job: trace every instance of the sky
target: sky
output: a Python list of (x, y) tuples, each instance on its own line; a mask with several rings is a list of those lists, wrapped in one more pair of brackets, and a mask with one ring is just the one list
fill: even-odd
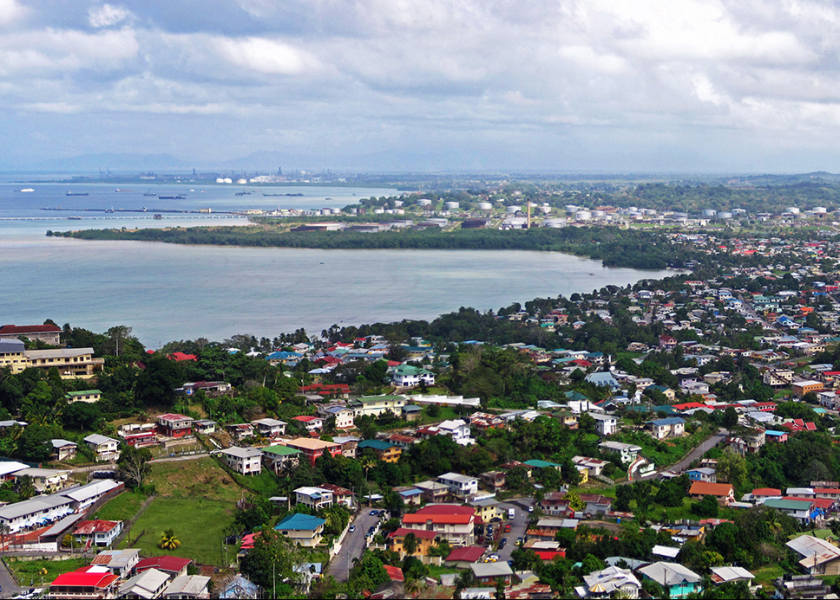
[(0, 164), (19, 166), (91, 153), (170, 154), (199, 168), (219, 165), (254, 152), (279, 152), (292, 166), (366, 170), (536, 170), (562, 172), (777, 172), (840, 171), (840, 59), (840, 5), (828, 0), (561, 0), (534, 2), (503, 0), (135, 0), (107, 2), (80, 0), (0, 0)]

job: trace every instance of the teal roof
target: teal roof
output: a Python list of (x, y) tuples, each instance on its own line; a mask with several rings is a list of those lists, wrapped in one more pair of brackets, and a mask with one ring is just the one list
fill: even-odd
[(533, 467), (538, 468), (556, 467), (560, 467), (561, 465), (551, 462), (537, 459), (533, 459), (524, 462), (523, 464)]
[(364, 440), (358, 444), (357, 449), (372, 448), (376, 450), (384, 451), (397, 445), (392, 443), (380, 440)]
[(275, 530), (313, 531), (325, 523), (325, 520), (314, 516), (297, 513), (288, 516), (275, 526)]
[(94, 394), (101, 394), (103, 393), (99, 390), (94, 389), (92, 390), (76, 391), (69, 392), (65, 395), (71, 397)]
[(800, 501), (795, 500), (769, 499), (764, 502), (764, 506), (781, 510), (795, 510), (797, 511), (808, 510), (811, 504), (811, 500), (804, 499)]

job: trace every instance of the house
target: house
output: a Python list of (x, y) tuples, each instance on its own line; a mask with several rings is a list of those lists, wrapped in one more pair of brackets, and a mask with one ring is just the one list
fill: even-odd
[(597, 386), (605, 386), (610, 388), (614, 391), (618, 390), (622, 387), (610, 371), (601, 371), (599, 372), (591, 373), (586, 376), (585, 380)]
[(477, 478), (450, 472), (440, 476), (437, 478), (438, 482), (448, 487), (450, 493), (458, 498), (465, 499), (478, 493), (478, 480)]
[(195, 433), (206, 435), (213, 434), (216, 430), (216, 422), (211, 420), (205, 419), (200, 420), (193, 421), (193, 426)]
[(801, 557), (799, 564), (811, 575), (840, 575), (840, 549), (827, 541), (808, 535), (802, 535), (784, 544)]
[(402, 451), (402, 447), (394, 443), (381, 440), (365, 440), (358, 443), (358, 450), (363, 450), (370, 447), (376, 454), (378, 459), (384, 462), (393, 463), (398, 462)]
[(490, 585), (495, 586), (500, 581), (506, 586), (510, 584), (513, 574), (511, 567), (507, 562), (497, 562), (493, 563), (471, 563), (469, 567), (472, 572), (474, 581), (479, 585)]
[(42, 325), (27, 325), (23, 326), (7, 325), (0, 327), (0, 342), (8, 340), (12, 340), (19, 341), (20, 336), (26, 337), (29, 341), (41, 341), (49, 345), (57, 346), (61, 345), (60, 338), (62, 331), (58, 326), (51, 324), (46, 324)]
[(342, 446), (334, 442), (329, 442), (321, 440), (309, 438), (297, 438), (286, 443), (287, 446), (298, 449), (303, 453), (304, 457), (310, 461), (310, 464), (314, 466), (316, 460), (326, 452), (330, 453), (333, 457), (342, 454)]
[(804, 498), (800, 499), (788, 496), (780, 499), (771, 498), (764, 501), (762, 505), (769, 508), (773, 508), (788, 515), (803, 524), (807, 524), (821, 516), (822, 511), (813, 500)]
[(506, 473), (503, 471), (489, 471), (480, 474), (479, 478), (481, 483), (492, 492), (495, 492), (504, 489), (506, 480)]
[(76, 542), (87, 547), (110, 547), (113, 542), (122, 530), (122, 521), (91, 520), (79, 522), (72, 534)]
[(117, 440), (98, 434), (91, 434), (83, 439), (87, 446), (93, 450), (96, 456), (97, 462), (106, 461), (115, 461), (119, 456), (118, 448), (119, 444)]
[(402, 559), (404, 551), (404, 543), (406, 535), (413, 534), (417, 543), (417, 548), (413, 555), (418, 556), (424, 556), (428, 555), (430, 549), (434, 544), (435, 539), (438, 534), (434, 531), (430, 531), (411, 529), (401, 527), (388, 535), (386, 542), (389, 549), (399, 553)]
[(105, 362), (104, 358), (93, 358), (94, 348), (61, 348), (63, 349), (40, 350), (24, 350), (25, 363), (23, 368), (37, 368), (47, 371), (54, 367), (57, 368), (62, 379), (88, 379), (94, 377), (97, 371), (101, 370)]
[(231, 424), (226, 426), (226, 430), (233, 439), (237, 441), (241, 441), (254, 435), (254, 426), (249, 423), (239, 423), (237, 424)]
[(595, 419), (596, 431), (601, 437), (609, 436), (617, 432), (618, 428), (618, 419), (614, 416), (591, 412), (587, 414), (594, 419)]
[(388, 411), (392, 412), (396, 416), (400, 415), (401, 410), (406, 404), (408, 399), (404, 396), (398, 395), (384, 396), (373, 396), (356, 398), (348, 402), (348, 408), (353, 410), (356, 418), (367, 415), (377, 417)]
[(702, 592), (702, 577), (696, 573), (678, 563), (666, 562), (656, 562), (641, 568), (636, 571), (642, 574), (644, 579), (653, 580), (668, 592), (670, 598), (684, 598), (692, 594)]
[(659, 348), (663, 350), (672, 350), (678, 345), (678, 341), (674, 338), (670, 336), (666, 335), (659, 336)]
[(59, 461), (71, 460), (77, 456), (77, 444), (68, 440), (60, 439), (51, 439), (52, 451), (52, 460)]
[(429, 439), (437, 435), (444, 435), (452, 438), (457, 443), (461, 445), (471, 445), (476, 442), (470, 435), (470, 426), (465, 420), (458, 419), (456, 420), (446, 420), (438, 424), (419, 428), (416, 434), (422, 439)]
[(222, 457), (228, 467), (238, 473), (245, 475), (258, 475), (261, 471), (261, 464), (262, 452), (258, 449), (250, 447), (231, 447), (221, 451)]
[(580, 494), (579, 497), (585, 504), (584, 513), (588, 515), (605, 514), (610, 512), (612, 508), (612, 499), (608, 497), (597, 494)]
[(169, 556), (158, 556), (140, 560), (134, 568), (134, 573), (140, 573), (146, 570), (153, 568), (165, 573), (171, 579), (187, 575), (189, 565), (193, 563), (192, 559)]
[(119, 577), (103, 566), (88, 566), (59, 576), (49, 585), (49, 597), (61, 600), (80, 600), (106, 598), (115, 598), (118, 592)]
[(129, 579), (120, 585), (119, 592), (120, 598), (146, 600), (159, 598), (169, 583), (169, 578), (167, 574), (153, 568), (151, 568), (140, 573)]
[(391, 489), (400, 496), (406, 506), (420, 505), (423, 498), (423, 491), (413, 486), (398, 486)]
[(311, 516), (298, 513), (294, 513), (286, 517), (275, 526), (275, 530), (290, 538), (294, 542), (296, 542), (305, 547), (316, 547), (321, 541), (326, 520)]
[(711, 483), (716, 483), (716, 470), (712, 468), (702, 467), (693, 469), (687, 471), (687, 475), (691, 481), (699, 481)]
[(294, 490), (296, 504), (302, 504), (315, 510), (328, 507), (332, 505), (334, 500), (332, 491), (324, 488), (309, 486), (304, 486)]
[(403, 419), (407, 422), (412, 422), (420, 420), (422, 416), (422, 408), (415, 404), (410, 404), (402, 407), (402, 415)]
[(173, 579), (163, 592), (161, 597), (168, 600), (195, 599), (210, 599), (209, 586), (211, 577), (196, 575), (190, 576), (180, 576)]
[(668, 418), (659, 419), (647, 422), (645, 426), (650, 432), (655, 439), (664, 439), (670, 437), (676, 437), (684, 434), (685, 422), (681, 417), (666, 417)]
[(278, 475), (288, 469), (293, 468), (298, 465), (299, 457), (303, 453), (298, 449), (283, 445), (274, 445), (262, 449), (262, 462), (269, 470)]
[(55, 492), (63, 488), (67, 485), (70, 471), (66, 470), (45, 469), (37, 468), (27, 468), (15, 472), (13, 476), (16, 480), (25, 477), (29, 477), (36, 490), (40, 493), (50, 493)]
[(468, 569), (471, 564), (478, 563), (484, 555), (487, 550), (482, 546), (466, 546), (453, 549), (444, 561), (445, 566), (461, 569)]
[(391, 373), (392, 380), (395, 386), (400, 387), (413, 387), (418, 386), (424, 383), (428, 386), (433, 386), (435, 382), (435, 373), (415, 366), (403, 364), (395, 367)]
[(176, 438), (187, 437), (192, 435), (192, 424), (194, 419), (188, 416), (174, 413), (167, 413), (159, 416), (157, 420), (158, 424), (158, 431), (162, 436)]
[(573, 412), (569, 411), (558, 411), (554, 415), (562, 424), (570, 429), (574, 430), (578, 429), (578, 417)]
[(668, 402), (674, 402), (676, 398), (676, 392), (672, 389), (668, 387), (664, 386), (656, 385), (651, 385), (644, 389), (649, 390), (658, 391), (664, 395)]
[(450, 488), (446, 485), (436, 481), (425, 481), (416, 483), (414, 487), (420, 490), (422, 495), (422, 499), (430, 503), (442, 503), (447, 501), (450, 496)]
[(218, 591), (218, 597), (225, 600), (230, 599), (245, 600), (243, 599), (255, 600), (261, 597), (259, 587), (240, 574), (237, 574), (229, 580), (222, 583)]
[(139, 549), (124, 549), (122, 550), (104, 550), (94, 557), (91, 564), (95, 566), (105, 567), (121, 579), (127, 579), (130, 574), (139, 561)]
[(263, 418), (251, 422), (261, 437), (274, 439), (285, 435), (287, 423), (280, 420), (269, 418)]
[(611, 566), (599, 571), (594, 571), (583, 577), (585, 585), (575, 588), (577, 595), (582, 598), (605, 598), (618, 597), (632, 599), (638, 598), (641, 584), (629, 569), (623, 569), (616, 566)]
[(340, 454), (345, 457), (350, 458), (356, 458), (359, 438), (348, 436), (337, 436), (333, 438), (333, 442), (340, 445)]
[(791, 387), (793, 396), (800, 399), (805, 395), (809, 393), (819, 393), (825, 389), (823, 383), (819, 381), (807, 380), (803, 381), (794, 381)]
[(587, 469), (589, 474), (596, 477), (601, 475), (604, 468), (609, 464), (607, 461), (581, 456), (574, 456), (572, 459), (573, 464), (579, 467), (583, 467)]
[(322, 405), (318, 407), (318, 414), (324, 419), (335, 418), (335, 429), (346, 429), (354, 427), (354, 411), (343, 405), (333, 404), (335, 405)]
[(69, 392), (65, 394), (65, 398), (69, 404), (77, 402), (93, 403), (98, 402), (101, 398), (102, 392), (99, 390), (85, 390), (83, 391)]
[(402, 519), (402, 527), (408, 529), (435, 532), (438, 536), (446, 539), (450, 544), (463, 546), (474, 544), (474, 530), (477, 519), (473, 508), (449, 504), (432, 504), (412, 513), (405, 514)]
[(721, 585), (725, 583), (730, 583), (740, 581), (746, 581), (749, 586), (755, 577), (753, 574), (742, 567), (736, 566), (727, 566), (725, 567), (711, 567), (711, 580), (716, 585)]
[(694, 481), (689, 490), (689, 496), (696, 499), (701, 499), (707, 496), (713, 496), (720, 504), (727, 505), (734, 501), (734, 489), (732, 485), (727, 483), (710, 483), (699, 481)]
[(475, 509), (476, 516), (484, 523), (490, 523), (495, 518), (500, 518), (507, 515), (507, 511), (501, 507), (501, 503), (494, 498), (479, 497), (483, 499), (468, 501), (469, 506)]
[(323, 483), (316, 487), (332, 492), (334, 503), (348, 508), (353, 509), (354, 505), (354, 491), (329, 483)]
[(318, 432), (323, 428), (324, 420), (321, 416), (300, 415), (291, 418), (306, 428), (307, 432)]
[(641, 452), (642, 448), (636, 445), (613, 441), (606, 441), (599, 444), (599, 447), (602, 453), (609, 454), (618, 454), (622, 464), (628, 464), (633, 462), (638, 458), (638, 454)]

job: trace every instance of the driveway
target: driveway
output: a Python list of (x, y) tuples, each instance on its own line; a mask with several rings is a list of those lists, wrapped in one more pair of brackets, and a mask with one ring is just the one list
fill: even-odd
[(713, 447), (724, 441), (730, 432), (724, 429), (720, 429), (718, 433), (705, 441), (700, 445), (689, 453), (686, 457), (668, 469), (677, 473), (680, 473), (688, 468), (693, 461), (700, 458)]
[(10, 598), (19, 594), (20, 594), (23, 589), (18, 586), (3, 561), (0, 561), (0, 586), (2, 586), (2, 591), (0, 591), (0, 598)]
[(362, 508), (360, 512), (351, 523), (356, 527), (355, 531), (347, 533), (340, 551), (331, 561), (326, 572), (338, 581), (346, 581), (349, 576), (349, 571), (353, 565), (353, 560), (361, 556), (366, 546), (366, 533), (370, 527), (379, 523), (380, 517), (370, 515), (371, 509)]
[(508, 539), (507, 545), (503, 549), (496, 552), (500, 556), (500, 561), (505, 562), (510, 560), (512, 551), (516, 549), (515, 541), (520, 537), (524, 538), (530, 518), (530, 514), (527, 510), (527, 506), (533, 506), (534, 498), (523, 498), (501, 503), (501, 507), (506, 511), (511, 508), (515, 509), (515, 516), (513, 520), (504, 519), (502, 525), (511, 524), (511, 532), (501, 534)]

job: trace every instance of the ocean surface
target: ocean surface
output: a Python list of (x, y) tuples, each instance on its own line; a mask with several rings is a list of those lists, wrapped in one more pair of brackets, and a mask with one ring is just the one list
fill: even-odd
[[(463, 306), (486, 310), (541, 297), (592, 291), (608, 284), (625, 285), (643, 279), (662, 278), (674, 272), (605, 268), (597, 261), (562, 254), (521, 251), (330, 250), (196, 246), (139, 242), (87, 241), (45, 236), (46, 230), (117, 227), (153, 227), (248, 223), (245, 219), (219, 215), (169, 215), (155, 221), (149, 213), (98, 213), (83, 209), (147, 208), (153, 210), (211, 208), (215, 211), (251, 209), (343, 207), (365, 197), (394, 194), (392, 189), (277, 187), (265, 193), (305, 193), (303, 197), (263, 197), (264, 187), (247, 196), (234, 196), (236, 186), (169, 185), (152, 191), (167, 194), (187, 194), (187, 200), (163, 201), (142, 195), (148, 190), (134, 186), (134, 192), (116, 192), (113, 185), (0, 184), (0, 277), (5, 291), (0, 296), (0, 324), (36, 324), (48, 319), (100, 332), (116, 324), (128, 325), (147, 347), (155, 348), (169, 341), (204, 337), (218, 341), (239, 333), (271, 338), (303, 327), (312, 334), (334, 325), (353, 325), (409, 319), (430, 319)], [(66, 191), (89, 192), (89, 196), (65, 196)], [(45, 211), (41, 208), (60, 206), (72, 211)], [(28, 187), (35, 189), (30, 193), (15, 191)]]

